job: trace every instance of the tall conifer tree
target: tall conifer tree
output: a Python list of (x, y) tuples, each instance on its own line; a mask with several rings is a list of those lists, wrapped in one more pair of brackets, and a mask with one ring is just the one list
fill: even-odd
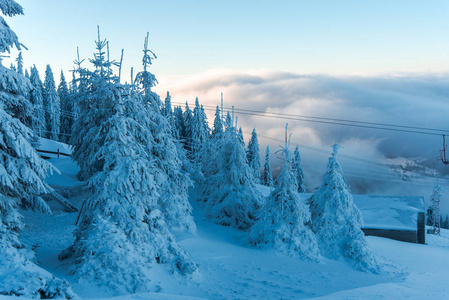
[(298, 190), (299, 193), (305, 193), (306, 191), (304, 175), (304, 173), (303, 169), (301, 165), (301, 158), (298, 145), (296, 147), (294, 153), (293, 160), (292, 169), (296, 179), (297, 180)]
[[(32, 87), (28, 79), (12, 70), (0, 66), (0, 137), (0, 207), (0, 295), (7, 295), (22, 296), (32, 298), (50, 298), (61, 297), (70, 298), (74, 296), (69, 284), (56, 278), (51, 274), (34, 264), (34, 254), (31, 249), (19, 240), (20, 232), (23, 227), (22, 218), (18, 210), (19, 207), (49, 213), (50, 209), (39, 195), (48, 193), (51, 189), (42, 179), (52, 167), (38, 155), (30, 143), (34, 138), (34, 133), (21, 122), (16, 112), (22, 111), (22, 107), (32, 107), (28, 99), (29, 93)], [(3, 17), (0, 17), (0, 36), (0, 52), (9, 52), (10, 48), (15, 47), (20, 50), (20, 44), (16, 35), (9, 27)], [(22, 7), (13, 0), (0, 1), (0, 9), (3, 15), (10, 17), (24, 13)]]
[[(101, 40), (99, 35), (97, 43), (97, 52), (93, 61), (97, 70), (87, 73), (87, 93), (81, 103), (81, 114), (74, 127), (75, 157), (87, 158), (85, 152), (90, 155), (89, 162), (92, 166), (85, 175), (89, 175), (90, 196), (86, 201), (81, 215), (79, 228), (75, 232), (75, 243), (61, 254), (60, 258), (74, 257), (76, 264), (73, 269), (79, 277), (96, 280), (100, 285), (104, 285), (123, 293), (152, 290), (156, 285), (152, 281), (150, 269), (155, 264), (166, 264), (170, 270), (184, 274), (195, 272), (197, 268), (185, 252), (176, 243), (170, 229), (195, 230), (190, 206), (187, 201), (187, 190), (190, 179), (182, 173), (176, 159), (176, 148), (172, 140), (166, 120), (161, 114), (159, 98), (151, 89), (153, 74), (138, 73), (137, 82), (141, 88), (121, 85), (111, 71), (111, 62), (107, 60), (103, 49), (107, 44), (106, 40)], [(81, 137), (84, 132), (89, 144), (85, 144)]]
[(174, 123), (174, 119), (173, 112), (171, 104), (171, 97), (168, 91), (167, 90), (167, 95), (164, 102), (164, 108), (163, 113), (165, 117), (166, 117), (172, 131), (173, 131)]
[(60, 104), (62, 113), (61, 115), (60, 136), (60, 140), (66, 143), (68, 143), (70, 139), (71, 135), (73, 120), (73, 107), (72, 98), (69, 92), (68, 86), (64, 76), (63, 71), (61, 71), (60, 82), (57, 92), (60, 100)]
[(337, 159), (337, 155), (340, 145), (333, 145), (333, 153), (329, 160), (326, 173), (323, 176), (321, 185), (311, 198), (310, 203), (313, 227), (316, 234), (319, 246), (322, 253), (327, 256), (335, 258), (344, 257), (357, 269), (376, 273), (380, 271), (380, 267), (368, 246), (361, 228), (363, 224), (362, 216), (359, 210), (355, 205), (351, 194), (344, 179), (342, 170)]
[(22, 75), (24, 74), (23, 71), (23, 59), (22, 52), (19, 52), (17, 59), (16, 57), (17, 67), (17, 72)]
[(269, 196), (265, 204), (259, 212), (257, 220), (250, 232), (250, 242), (255, 245), (262, 247), (270, 246), (279, 251), (294, 256), (316, 260), (319, 252), (316, 240), (314, 235), (308, 224), (311, 222), (311, 216), (308, 207), (300, 197), (298, 193), (297, 181), (292, 169), (292, 153), (288, 150), (290, 141), (285, 141), (285, 146), (281, 149), (285, 159), (285, 162), (281, 172), (278, 177), (276, 186)]
[(192, 141), (192, 131), (193, 115), (192, 111), (189, 106), (187, 101), (186, 100), (185, 110), (183, 114), (184, 124), (183, 140), (184, 140), (185, 147), (188, 153), (188, 156), (191, 160), (191, 154), (193, 142)]
[(260, 169), (261, 167), (259, 150), (259, 146), (256, 129), (254, 128), (252, 132), (251, 138), (248, 144), (247, 155), (248, 163), (253, 173), (253, 175), (257, 183), (260, 183), (261, 175)]
[(212, 132), (212, 136), (216, 136), (222, 134), (223, 132), (223, 121), (221, 116), (221, 112), (218, 105), (217, 104), (214, 121), (214, 126)]
[(181, 140), (183, 138), (184, 128), (184, 119), (182, 110), (181, 106), (176, 106), (174, 109), (174, 126), (173, 133), (174, 131), (174, 136), (177, 140)]
[(208, 159), (213, 161), (206, 164), (213, 167), (210, 171), (206, 173), (206, 178), (202, 185), (202, 190), (200, 200), (205, 201), (206, 214), (210, 219), (219, 224), (240, 229), (247, 229), (252, 226), (255, 219), (255, 213), (261, 204), (262, 198), (255, 185), (255, 181), (247, 162), (245, 150), (241, 139), (235, 127), (228, 127), (222, 137), (213, 140), (216, 144), (216, 153)]
[(266, 186), (272, 187), (273, 185), (273, 180), (270, 163), (270, 155), (269, 146), (267, 146), (266, 151), (265, 161), (264, 165), (264, 169), (261, 183)]
[[(47, 124), (48, 138), (57, 141), (59, 140), (60, 127), (61, 121), (60, 119), (61, 115), (61, 111), (59, 97), (56, 88), (53, 73), (51, 69), (50, 65), (47, 65), (45, 73), (44, 90), (44, 109), (46, 110), (48, 118), (47, 119), (48, 123)], [(45, 108), (45, 104), (47, 105)]]
[(36, 66), (32, 66), (31, 71), (30, 80), (32, 85), (32, 89), (30, 95), (31, 102), (33, 106), (33, 115), (34, 115), (32, 128), (36, 132), (39, 137), (43, 137), (47, 135), (46, 132), (46, 125), (44, 105), (43, 98), (43, 85), (38, 72)]

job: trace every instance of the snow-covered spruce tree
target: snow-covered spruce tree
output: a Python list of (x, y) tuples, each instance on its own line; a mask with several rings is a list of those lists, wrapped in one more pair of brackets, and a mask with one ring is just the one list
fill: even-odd
[(430, 198), (431, 208), (432, 213), (430, 223), (429, 225), (433, 227), (433, 232), (438, 235), (440, 232), (441, 225), (440, 218), (440, 213), (439, 204), (444, 194), (443, 189), (441, 185), (435, 185), (433, 189), (433, 192)]
[(243, 134), (242, 128), (240, 126), (238, 133), (238, 137), (243, 146), (244, 148), (245, 146)]
[(157, 84), (155, 76), (146, 69), (152, 64), (151, 60), (156, 57), (153, 52), (148, 49), (148, 34), (144, 44), (143, 71), (138, 73), (136, 77), (136, 83), (141, 87), (145, 102), (150, 103), (149, 117), (151, 121), (151, 125), (150, 129), (154, 139), (151, 151), (156, 161), (156, 165), (160, 171), (157, 186), (161, 189), (157, 190), (160, 194), (159, 201), (160, 208), (170, 229), (183, 231), (196, 232), (196, 228), (192, 214), (192, 208), (188, 200), (188, 189), (192, 184), (190, 177), (183, 169), (183, 160), (186, 160), (185, 155), (178, 148), (172, 135), (170, 125), (167, 120), (162, 114), (160, 107), (161, 102), (159, 96), (150, 89)]
[(217, 173), (218, 173), (219, 169), (219, 159), (217, 159), (217, 153), (219, 152), (219, 148), (222, 143), (222, 139), (224, 138), (223, 123), (221, 119), (221, 113), (219, 107), (217, 106), (215, 115), (214, 126), (210, 138), (206, 140), (203, 147), (201, 160), (202, 166), (202, 180), (206, 180)]
[(273, 180), (270, 163), (270, 153), (269, 146), (267, 146), (266, 151), (265, 161), (264, 165), (264, 169), (261, 181), (261, 184), (267, 186), (272, 187), (273, 185)]
[[(12, 70), (0, 66), (0, 208), (0, 295), (23, 296), (33, 298), (50, 298), (61, 297), (72, 298), (74, 295), (68, 283), (56, 278), (51, 274), (37, 266), (34, 262), (34, 253), (19, 240), (20, 232), (23, 227), (22, 218), (18, 211), (18, 207), (49, 213), (50, 209), (47, 205), (38, 195), (47, 193), (50, 189), (42, 179), (51, 168), (50, 164), (41, 159), (29, 142), (34, 138), (34, 133), (17, 118), (16, 112), (23, 107), (32, 107), (27, 97), (32, 87), (28, 79)], [(0, 31), (2, 38), (0, 42), (0, 52), (8, 52), (12, 46), (20, 49), (20, 44), (16, 35), (8, 26), (3, 17), (0, 17)], [(11, 17), (18, 14), (23, 14), (23, 8), (13, 0), (0, 1), (0, 9), (4, 15)]]
[(25, 74), (23, 72), (23, 59), (22, 52), (19, 52), (17, 59), (16, 57), (17, 67), (17, 73), (21, 74), (21, 75)]
[(174, 131), (174, 117), (172, 108), (171, 103), (171, 97), (168, 91), (167, 92), (167, 96), (164, 102), (164, 106), (163, 115), (166, 117), (169, 124), (171, 130)]
[(60, 82), (57, 91), (60, 101), (61, 112), (62, 110), (60, 121), (61, 119), (60, 126), (60, 141), (67, 143), (69, 142), (71, 134), (73, 121), (73, 108), (71, 96), (69, 92), (68, 86), (64, 76), (63, 71), (61, 71)]
[(334, 258), (344, 257), (347, 260), (357, 269), (376, 273), (380, 271), (380, 266), (367, 244), (363, 233), (361, 229), (363, 222), (361, 214), (359, 210), (355, 205), (351, 194), (344, 178), (342, 170), (337, 160), (337, 155), (340, 145), (333, 145), (333, 154), (329, 159), (327, 170), (323, 177), (321, 185), (311, 198), (310, 203), (313, 227), (322, 254)]
[(46, 136), (46, 124), (44, 107), (43, 96), (43, 85), (38, 72), (36, 66), (32, 66), (31, 71), (30, 80), (32, 85), (32, 89), (30, 93), (30, 99), (32, 104), (33, 110), (33, 123), (32, 127), (35, 133), (40, 137)]
[(209, 137), (210, 133), (210, 130), (208, 126), (206, 116), (202, 107), (199, 103), (198, 98), (196, 98), (195, 103), (195, 107), (193, 111), (193, 117), (191, 123), (191, 157), (196, 163), (200, 163), (200, 156), (202, 155), (202, 151), (205, 143)]
[(25, 77), (28, 79), (30, 79), (30, 75), (27, 69), (25, 69)]
[(174, 125), (173, 132), (175, 139), (180, 140), (181, 140), (183, 135), (184, 129), (184, 123), (183, 114), (181, 106), (177, 106), (175, 107), (174, 108), (174, 113), (173, 111), (174, 117)]
[(53, 73), (50, 66), (51, 65), (47, 65), (45, 73), (44, 90), (44, 109), (46, 110), (48, 123), (47, 124), (48, 138), (57, 141), (59, 140), (61, 111), (58, 93), (57, 94)]
[(260, 183), (261, 174), (260, 170), (261, 166), (260, 160), (259, 147), (257, 135), (255, 128), (254, 128), (252, 132), (251, 138), (248, 144), (247, 151), (247, 157), (249, 165), (253, 173), (254, 178), (255, 178), (257, 183)]
[(214, 126), (211, 134), (212, 136), (213, 137), (219, 135), (221, 135), (223, 132), (223, 122), (221, 114), (221, 112), (218, 105), (217, 104), (214, 121)]
[(272, 247), (277, 251), (293, 256), (315, 260), (318, 258), (319, 252), (315, 236), (310, 227), (311, 217), (308, 207), (300, 197), (297, 191), (298, 189), (296, 179), (292, 169), (292, 155), (288, 148), (290, 142), (285, 141), (285, 147), (281, 149), (285, 158), (285, 162), (281, 172), (278, 177), (276, 186), (269, 196), (257, 215), (257, 220), (251, 229), (249, 239), (251, 244), (261, 247)]
[(230, 114), (229, 111), (228, 111), (226, 116), (224, 126), (226, 130), (232, 128), (233, 126), (232, 122), (233, 122)]
[(228, 127), (221, 138), (216, 139), (216, 153), (209, 159), (215, 159), (216, 173), (212, 172), (201, 185), (201, 195), (198, 200), (205, 202), (205, 212), (208, 217), (216, 223), (227, 226), (231, 226), (238, 229), (247, 229), (252, 226), (255, 218), (255, 213), (261, 204), (262, 198), (261, 194), (257, 191), (255, 180), (247, 162), (245, 149), (235, 127)]
[(294, 153), (292, 167), (292, 169), (298, 184), (298, 192), (301, 193), (305, 193), (306, 191), (304, 175), (304, 173), (303, 169), (301, 165), (301, 158), (298, 145), (296, 147)]
[(76, 161), (80, 168), (78, 176), (81, 180), (86, 180), (96, 173), (103, 169), (103, 161), (96, 159), (96, 155), (103, 142), (104, 137), (98, 135), (102, 124), (114, 114), (113, 108), (118, 96), (117, 91), (121, 86), (116, 84), (117, 79), (113, 74), (111, 68), (111, 62), (106, 59), (105, 48), (107, 44), (107, 40), (101, 40), (98, 28), (98, 39), (95, 43), (97, 52), (94, 54), (94, 58), (89, 61), (95, 66), (94, 72), (80, 66), (82, 61), (77, 60), (78, 67), (75, 71), (78, 77), (78, 92), (76, 96), (78, 104), (79, 114), (72, 128), (72, 136), (69, 144), (74, 146), (72, 154), (72, 158)]
[(188, 153), (188, 157), (191, 158), (192, 142), (192, 129), (193, 115), (192, 111), (189, 107), (187, 100), (186, 103), (185, 110), (183, 114), (184, 124), (184, 131), (182, 137), (183, 142), (184, 140), (185, 149), (186, 149)]
[[(75, 141), (79, 141), (79, 126), (88, 119), (88, 114), (95, 123), (97, 134), (91, 134), (91, 129), (86, 130), (90, 143), (97, 146), (94, 152), (91, 147), (85, 151), (93, 155), (88, 159), (95, 167), (90, 170), (89, 184), (90, 194), (84, 205), (73, 245), (61, 253), (60, 259), (71, 257), (76, 261), (73, 270), (80, 279), (92, 280), (123, 293), (152, 290), (151, 268), (155, 263), (166, 264), (172, 270), (184, 274), (190, 274), (196, 271), (197, 267), (177, 244), (168, 228), (186, 226), (187, 220), (193, 223), (193, 218), (188, 219), (185, 215), (191, 212), (190, 206), (185, 207), (182, 200), (187, 199), (188, 176), (178, 174), (179, 169), (173, 156), (174, 144), (167, 143), (165, 135), (171, 138), (169, 131), (161, 131), (160, 127), (169, 128), (160, 111), (154, 109), (154, 96), (147, 95), (151, 90), (136, 90), (136, 86), (122, 86), (111, 72), (111, 62), (107, 60), (102, 50), (107, 44), (98, 37), (97, 52), (92, 61), (96, 67), (95, 71), (86, 73), (88, 85), (82, 103), (81, 113), (73, 134)], [(90, 146), (76, 142), (75, 149), (78, 153), (82, 152), (81, 146)], [(173, 168), (169, 175), (162, 167)], [(176, 193), (177, 199), (166, 199)], [(169, 206), (169, 201), (176, 202), (176, 206)], [(136, 78), (149, 78), (145, 74)], [(92, 110), (97, 110), (97, 114), (92, 116)]]
[(159, 187), (166, 178), (161, 176), (161, 171), (157, 165), (159, 159), (153, 155), (154, 137), (150, 129), (154, 125), (150, 117), (150, 109), (138, 92), (131, 92), (130, 96), (123, 98), (118, 94), (113, 108), (114, 114), (100, 126), (99, 136), (105, 136), (95, 158), (103, 161), (103, 169), (92, 177), (89, 181), (91, 192), (83, 210), (79, 227), (75, 233), (76, 239), (73, 246), (61, 255), (75, 254), (75, 263), (74, 270), (79, 278), (96, 281), (121, 293), (154, 290), (150, 269), (157, 263), (168, 265), (172, 271), (188, 274), (195, 272), (197, 268), (185, 251), (178, 246), (165, 221), (165, 217), (160, 207), (160, 194)]

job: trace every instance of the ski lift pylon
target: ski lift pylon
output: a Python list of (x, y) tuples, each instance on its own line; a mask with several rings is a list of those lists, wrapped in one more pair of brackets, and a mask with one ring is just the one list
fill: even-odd
[(449, 161), (446, 155), (446, 151), (447, 147), (445, 140), (445, 135), (443, 135), (443, 148), (444, 149), (440, 150), (440, 157), (442, 162), (446, 165), (448, 165), (449, 163)]

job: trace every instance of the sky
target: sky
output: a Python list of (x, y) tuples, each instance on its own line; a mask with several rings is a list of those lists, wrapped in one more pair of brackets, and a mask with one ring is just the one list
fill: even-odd
[(120, 50), (124, 48), (124, 73), (132, 66), (139, 69), (141, 52), (146, 33), (150, 32), (150, 47), (160, 58), (154, 66), (154, 72), (161, 77), (177, 77), (217, 68), (244, 69), (266, 69), (289, 72), (339, 74), (364, 74), (402, 72), (440, 72), (448, 70), (447, 57), (449, 51), (448, 30), (449, 4), (445, 1), (400, 1), (346, 1), (299, 1), (192, 1), (186, 0), (164, 1), (135, 0), (131, 1), (82, 0), (72, 1), (48, 0), (44, 1), (18, 0), (25, 10), (25, 15), (11, 18), (8, 22), (29, 50), (24, 56), (26, 64), (36, 64), (40, 70), (48, 63), (55, 69), (70, 70), (78, 46), (82, 58), (90, 58), (94, 50), (94, 41), (97, 36), (97, 25), (101, 26), (101, 35), (110, 41), (111, 58), (120, 59)]
[[(168, 89), (175, 104), (189, 102), (192, 106), (196, 96), (206, 108), (212, 124), (213, 106), (220, 103), (220, 93), (224, 92), (225, 108), (233, 105), (237, 108), (403, 125), (448, 129), (449, 87), (449, 2), (432, 0), (426, 1), (354, 1), (232, 1), (151, 1), (145, 0), (123, 1), (99, 0), (55, 1), (18, 0), (24, 8), (25, 15), (5, 19), (28, 50), (23, 53), (25, 67), (36, 64), (42, 77), (47, 63), (57, 75), (63, 69), (67, 78), (79, 47), (81, 59), (92, 58), (99, 24), (102, 37), (110, 41), (110, 58), (120, 60), (120, 53), (124, 48), (123, 81), (129, 81), (130, 67), (140, 71), (144, 38), (149, 31), (149, 48), (158, 55), (151, 68), (160, 83), (155, 89), (163, 99)], [(386, 180), (379, 180), (380, 176), (393, 176), (384, 164), (395, 164), (404, 178), (410, 170), (438, 177), (449, 175), (449, 168), (436, 160), (442, 145), (441, 137), (418, 135), (304, 122), (290, 121), (293, 145), (300, 144), (310, 190), (317, 186), (326, 165), (331, 145), (337, 141), (344, 147), (340, 152), (357, 159), (341, 159), (355, 193), (385, 193)], [(247, 141), (253, 128), (258, 130), (262, 158), (267, 145), (275, 152), (282, 140), (286, 120), (271, 119), (240, 115), (239, 122)], [(407, 184), (389, 182), (388, 193), (431, 194), (430, 180), (426, 179), (424, 190), (416, 191)], [(17, 51), (12, 51), (11, 58), (17, 57)], [(367, 160), (376, 164), (364, 163), (360, 160)]]

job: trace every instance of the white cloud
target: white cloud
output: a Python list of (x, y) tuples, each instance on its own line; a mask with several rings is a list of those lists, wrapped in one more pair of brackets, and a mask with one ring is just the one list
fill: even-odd
[[(243, 109), (328, 118), (353, 120), (376, 123), (385, 123), (410, 126), (448, 129), (449, 95), (449, 74), (391, 74), (371, 76), (347, 76), (305, 75), (265, 70), (252, 70), (248, 71), (217, 69), (175, 80), (163, 78), (156, 90), (162, 95), (169, 89), (173, 102), (178, 103), (187, 101), (192, 105), (195, 97), (199, 97), (200, 103), (206, 107), (220, 105), (220, 92), (224, 93), (225, 108), (233, 106), (239, 109)], [(434, 160), (442, 146), (441, 137), (399, 132), (279, 119), (240, 114), (238, 119), (247, 140), (253, 127), (257, 129), (262, 152), (268, 143), (273, 153), (283, 139), (285, 123), (288, 122), (292, 134), (292, 143), (324, 149), (329, 149), (339, 135), (339, 143), (343, 145), (342, 154), (377, 162), (385, 162), (385, 158), (398, 157), (421, 157), (425, 166), (438, 169), (440, 174), (449, 174), (449, 168)], [(317, 172), (310, 181), (316, 184), (325, 168), (328, 154), (302, 148), (304, 162)], [(349, 169), (364, 169), (375, 177), (374, 167), (360, 161), (341, 158), (342, 164)], [(372, 190), (380, 182), (359, 178), (358, 182), (354, 179), (349, 180), (357, 191)], [(208, 113), (211, 124), (214, 112), (212, 108)]]

